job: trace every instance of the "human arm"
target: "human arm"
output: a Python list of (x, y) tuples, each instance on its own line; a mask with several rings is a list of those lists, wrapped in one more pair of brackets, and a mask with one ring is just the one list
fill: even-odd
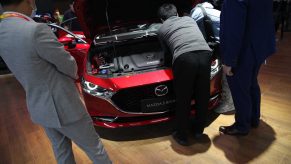
[(224, 65), (230, 67), (234, 67), (237, 65), (240, 53), (243, 46), (243, 42), (245, 35), (245, 34), (247, 11), (248, 0), (225, 0), (223, 6), (222, 12), (221, 15), (220, 30), (220, 34), (222, 61)]
[(170, 53), (170, 51), (166, 43), (162, 38), (162, 36), (159, 36), (159, 41), (164, 54), (165, 64), (166, 66), (170, 66), (172, 63), (172, 57)]
[(69, 52), (65, 51), (64, 47), (57, 39), (49, 27), (45, 24), (38, 24), (36, 28), (36, 31), (34, 35), (34, 42), (35, 48), (37, 52), (40, 57), (41, 58), (52, 64), (56, 67), (58, 71), (74, 79), (78, 79), (77, 72), (77, 65), (75, 59), (71, 56)]

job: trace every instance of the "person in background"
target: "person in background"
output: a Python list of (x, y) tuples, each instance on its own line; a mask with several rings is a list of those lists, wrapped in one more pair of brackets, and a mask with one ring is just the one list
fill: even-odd
[(181, 17), (178, 16), (177, 9), (173, 4), (163, 4), (158, 11), (158, 15), (163, 23), (158, 31), (158, 35), (166, 55), (171, 55), (173, 67), (174, 83), (174, 90), (176, 97), (176, 126), (173, 135), (174, 140), (181, 145), (188, 146), (189, 144), (187, 133), (190, 128), (190, 117), (192, 94), (196, 101), (196, 109), (195, 127), (192, 132), (196, 138), (202, 137), (206, 123), (209, 98), (210, 98), (210, 62), (212, 53), (196, 23), (193, 19), (187, 16)]
[(53, 12), (53, 17), (55, 21), (56, 24), (59, 25), (60, 25), (60, 24), (62, 21), (62, 17), (61, 17), (59, 9), (55, 9), (54, 14)]
[[(111, 162), (107, 154), (93, 125), (91, 118), (87, 112), (85, 107), (81, 100), (75, 81), (78, 78), (77, 73), (77, 67), (75, 59), (65, 50), (63, 45), (59, 42), (51, 30), (46, 24), (36, 22), (28, 16), (34, 16), (36, 9), (35, 0), (0, 0), (5, 12), (1, 15), (0, 30), (0, 36), (1, 40), (0, 49), (0, 55), (16, 78), (23, 87), (26, 93), (26, 98), (28, 111), (33, 122), (42, 126), (51, 142), (57, 162), (60, 164), (71, 164), (75, 163), (72, 147), (72, 140), (84, 151), (95, 164), (109, 164)], [(17, 48), (14, 47), (17, 43)]]
[[(219, 35), (220, 27), (220, 16), (221, 12), (219, 10), (215, 9), (214, 8), (213, 4), (213, 0), (207, 0), (203, 3), (195, 5), (197, 6), (191, 10), (191, 17), (195, 20), (199, 27), (205, 39), (209, 42), (214, 42), (218, 43), (218, 50), (213, 53), (217, 53), (218, 58), (221, 59), (221, 57), (219, 47), (220, 39)], [(231, 93), (225, 75), (223, 75), (222, 86), (222, 98), (219, 107), (214, 110), (218, 113), (224, 113), (236, 110), (234, 108), (233, 101), (231, 95)], [(206, 22), (205, 17), (209, 17), (207, 18), (212, 22)], [(210, 23), (207, 25), (212, 27), (208, 28), (210, 27), (205, 27), (206, 23)], [(208, 35), (213, 35), (211, 36)]]
[(70, 7), (64, 14), (63, 20), (63, 24), (64, 28), (68, 29), (66, 30), (75, 31), (82, 31), (80, 24), (78, 20), (77, 18), (76, 20), (76, 16), (74, 8), (74, 0), (70, 0), (70, 2), (69, 7)]
[(266, 58), (275, 53), (275, 32), (273, 18), (273, 0), (224, 0), (222, 9), (221, 18), (220, 38), (221, 42), (221, 50), (224, 74), (226, 74), (228, 82), (232, 95), (236, 112), (235, 115), (235, 122), (229, 126), (221, 126), (219, 129), (220, 132), (227, 135), (247, 135), (251, 128), (258, 128), (260, 121), (261, 93), (259, 84), (257, 78), (261, 65), (266, 59)]
[[(206, 35), (204, 24), (204, 17), (208, 16), (211, 20), (212, 25), (212, 29), (215, 41), (217, 41), (219, 42), (220, 21), (220, 16), (221, 12), (218, 10), (214, 9), (214, 6), (208, 1), (210, 0), (205, 0), (207, 1), (196, 5), (196, 7), (191, 10), (190, 16), (195, 20), (199, 27), (203, 35), (207, 38)], [(204, 9), (204, 13), (203, 11)]]

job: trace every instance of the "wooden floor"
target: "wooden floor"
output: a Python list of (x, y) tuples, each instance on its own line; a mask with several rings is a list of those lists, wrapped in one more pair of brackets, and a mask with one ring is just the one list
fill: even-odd
[[(176, 144), (172, 139), (170, 135), (171, 131), (171, 123), (162, 124), (136, 128), (114, 129), (115, 130), (96, 128), (97, 132), (101, 135), (105, 147), (114, 163), (121, 164), (160, 164), (179, 163), (183, 164), (227, 163), (261, 163), (265, 164), (272, 163), (284, 164), (291, 163), (291, 54), (291, 33), (285, 35), (284, 41), (278, 41), (278, 51), (277, 55), (273, 56), (268, 60), (267, 64), (262, 67), (259, 79), (262, 89), (262, 123), (260, 127), (251, 131), (247, 137), (235, 137), (219, 135), (218, 128), (221, 125), (230, 125), (233, 121), (233, 115), (221, 115), (212, 122), (206, 130), (208, 136), (203, 143), (196, 143), (193, 140), (193, 145), (189, 147), (183, 147)], [(25, 101), (25, 94), (21, 87), (11, 75), (5, 76), (1, 75), (0, 81), (0, 164), (56, 164), (50, 144), (42, 128), (32, 123), (27, 112)], [(79, 148), (74, 145), (74, 151), (77, 163), (82, 164), (86, 164), (91, 163), (87, 157)]]

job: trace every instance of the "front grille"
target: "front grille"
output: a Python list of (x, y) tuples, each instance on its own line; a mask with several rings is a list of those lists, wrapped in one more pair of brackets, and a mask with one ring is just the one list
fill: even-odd
[(174, 94), (172, 81), (168, 81), (166, 82), (158, 83), (136, 87), (125, 89), (119, 91), (112, 97), (112, 101), (123, 111), (131, 113), (140, 113), (142, 112), (141, 107), (141, 101), (146, 99), (150, 99), (159, 98), (155, 93), (155, 88), (161, 85), (166, 85), (168, 88), (168, 94), (164, 96), (173, 96)]

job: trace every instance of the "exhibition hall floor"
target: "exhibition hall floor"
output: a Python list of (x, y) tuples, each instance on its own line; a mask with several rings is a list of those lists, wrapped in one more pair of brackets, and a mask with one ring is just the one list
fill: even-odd
[[(262, 68), (260, 74), (259, 79), (262, 91), (262, 121), (259, 129), (252, 129), (249, 135), (245, 137), (236, 137), (221, 135), (217, 132), (220, 125), (230, 125), (233, 121), (233, 115), (231, 114), (218, 116), (206, 129), (206, 133), (209, 137), (200, 142), (192, 141), (192, 146), (188, 147), (179, 146), (173, 140), (171, 136), (171, 123), (160, 124), (142, 127), (118, 129), (110, 129), (96, 128), (97, 132), (101, 135), (105, 147), (114, 163), (121, 164), (165, 164), (176, 163), (180, 164), (233, 163), (279, 163), (277, 164), (291, 163), (291, 54), (291, 33), (286, 33), (284, 39), (278, 42), (278, 51), (276, 55), (272, 56)], [(25, 94), (22, 88), (12, 75), (0, 75), (0, 164), (56, 164), (49, 141), (46, 136), (43, 129), (39, 126), (34, 124), (30, 121), (25, 102)], [(78, 164), (86, 164), (90, 163), (89, 159), (77, 146), (73, 145), (76, 160)]]

